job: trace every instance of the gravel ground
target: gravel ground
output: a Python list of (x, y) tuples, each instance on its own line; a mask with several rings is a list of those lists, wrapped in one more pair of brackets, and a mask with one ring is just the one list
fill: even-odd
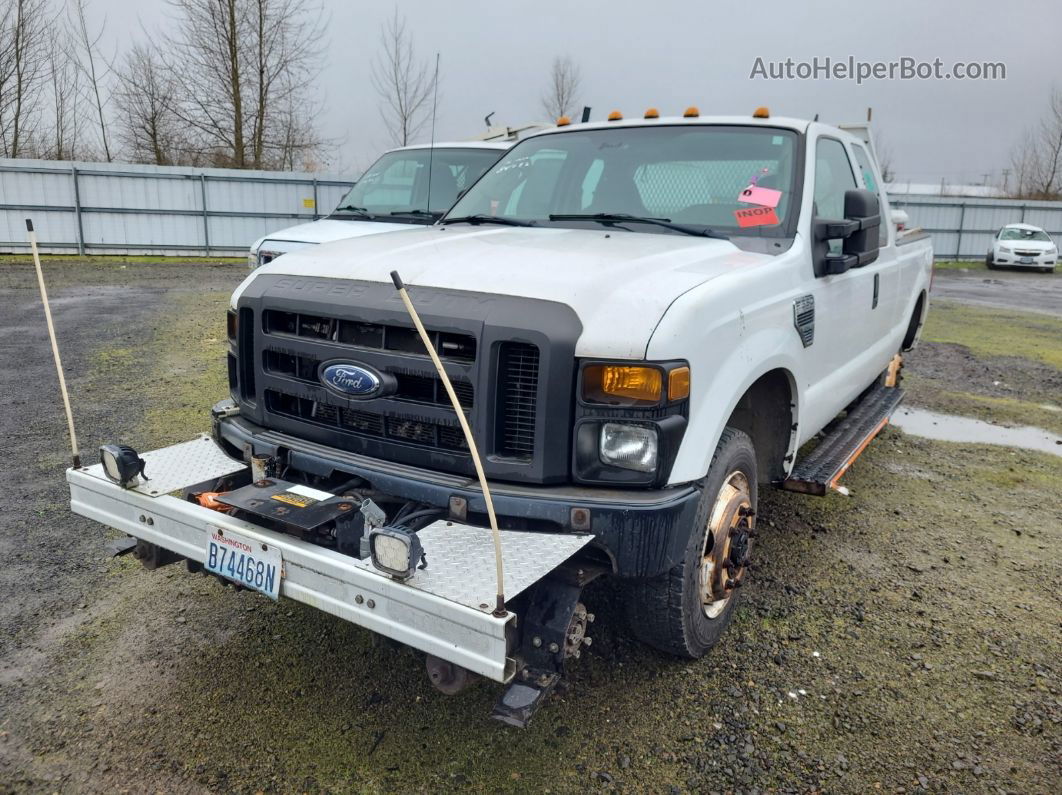
[(967, 304), (1014, 309), (1062, 316), (1062, 270), (1049, 274), (1015, 270), (1002, 270), (990, 271), (981, 268), (968, 270), (938, 269), (934, 279), (932, 297), (960, 301)]
[[(485, 718), (498, 690), (484, 683), (453, 699), (430, 688), (420, 655), (375, 641), (370, 634), (306, 607), (235, 592), (175, 566), (148, 573), (129, 557), (108, 558), (102, 548), (112, 532), (68, 513), (64, 427), (30, 268), (0, 266), (0, 388), (4, 481), (0, 581), (0, 791), (533, 791), (904, 792), (1055, 792), (1062, 773), (1062, 598), (1062, 460), (1003, 448), (927, 442), (889, 429), (845, 478), (853, 496), (818, 499), (772, 492), (763, 496), (761, 541), (743, 606), (725, 640), (700, 663), (677, 662), (634, 643), (610, 583), (591, 588), (585, 599), (597, 615), (593, 646), (527, 732), (506, 729)], [(188, 438), (206, 425), (206, 408), (224, 391), (221, 356), (224, 300), (246, 270), (238, 267), (65, 266), (48, 276), (84, 451), (110, 439), (146, 448)], [(926, 342), (912, 360), (912, 401), (920, 400), (919, 361), (932, 361), (933, 387), (964, 395), (967, 367), (997, 367), (989, 355), (958, 341)], [(1058, 370), (1019, 348), (1023, 389), (1047, 393), (1057, 382)]]

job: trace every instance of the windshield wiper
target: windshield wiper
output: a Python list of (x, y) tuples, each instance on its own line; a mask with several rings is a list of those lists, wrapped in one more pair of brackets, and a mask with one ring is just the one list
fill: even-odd
[(361, 218), (369, 220), (375, 220), (376, 216), (368, 211), (366, 208), (353, 206), (342, 206), (335, 209), (334, 213), (349, 213)]
[(439, 211), (432, 211), (421, 209), (410, 209), (408, 210), (400, 210), (392, 211), (388, 214), (391, 216), (403, 216), (422, 217), (434, 219), (441, 217), (443, 213)]
[(595, 213), (591, 214), (550, 214), (549, 221), (570, 221), (575, 220), (596, 221), (608, 225), (613, 225), (621, 223), (644, 223), (670, 229), (685, 234), (727, 240), (728, 237), (710, 229), (673, 223), (667, 218), (642, 217), (623, 213)]
[(442, 224), (461, 223), (467, 223), (475, 225), (482, 224), (497, 224), (511, 226), (526, 227), (535, 226), (534, 222), (500, 216), (494, 216), (483, 214), (472, 214), (472, 215), (444, 218), (441, 222)]

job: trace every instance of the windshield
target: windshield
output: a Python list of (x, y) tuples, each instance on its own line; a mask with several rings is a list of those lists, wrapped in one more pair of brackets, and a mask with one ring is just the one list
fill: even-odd
[(1030, 241), (1051, 242), (1049, 237), (1044, 231), (1016, 228), (1004, 228), (1001, 233), (1000, 240), (1019, 241)]
[[(536, 136), (514, 146), (446, 215), (450, 223), (467, 217), (478, 224), (496, 218), (543, 226), (586, 227), (590, 225), (624, 229), (641, 233), (678, 234), (707, 229), (731, 237), (782, 237), (788, 234), (790, 215), (798, 212), (795, 159), (797, 135), (792, 131), (756, 126), (667, 125), (583, 130)], [(631, 216), (670, 223), (634, 223)]]
[[(496, 161), (503, 150), (468, 148), (436, 149), (431, 157), (429, 148), (387, 152), (368, 169), (338, 205), (331, 217), (383, 217), (390, 220), (430, 223), (435, 219), (427, 213), (440, 216), (454, 203), (459, 192), (472, 184)], [(429, 155), (431, 160), (430, 205), (428, 200), (429, 186)], [(393, 213), (410, 214), (413, 218), (391, 217)]]

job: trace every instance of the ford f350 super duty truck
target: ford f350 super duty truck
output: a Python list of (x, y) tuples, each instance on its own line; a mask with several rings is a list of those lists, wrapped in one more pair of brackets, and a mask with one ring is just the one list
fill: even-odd
[[(74, 511), (133, 535), (149, 568), (175, 560), (268, 594), (296, 599), (426, 652), (431, 679), (447, 693), (460, 689), (472, 673), (507, 684), (495, 716), (521, 726), (592, 637), (582, 588), (599, 575), (620, 579), (633, 631), (646, 642), (683, 658), (703, 656), (731, 620), (753, 553), (758, 490), (767, 486), (825, 495), (890, 416), (903, 394), (896, 384), (900, 353), (914, 346), (927, 310), (932, 257), (929, 240), (914, 234), (898, 242), (868, 132), (757, 113), (750, 117), (701, 117), (693, 107), (680, 118), (647, 118), (560, 126), (518, 142), (431, 228), (331, 243), (293, 252), (251, 274), (233, 295), (228, 317), (229, 398), (214, 406), (212, 435), (139, 456), (132, 448), (103, 447), (101, 465), (68, 471)], [(473, 457), (439, 372), (446, 374), (479, 452), (500, 529), (495, 543)], [(398, 271), (426, 329), (421, 337), (390, 275)]]

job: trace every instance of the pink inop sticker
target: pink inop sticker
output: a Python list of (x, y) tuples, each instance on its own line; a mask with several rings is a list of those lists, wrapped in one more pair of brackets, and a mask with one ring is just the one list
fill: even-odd
[(774, 189), (760, 187), (750, 184), (747, 188), (742, 191), (737, 200), (742, 203), (759, 205), (765, 207), (776, 208), (782, 196), (782, 192)]

